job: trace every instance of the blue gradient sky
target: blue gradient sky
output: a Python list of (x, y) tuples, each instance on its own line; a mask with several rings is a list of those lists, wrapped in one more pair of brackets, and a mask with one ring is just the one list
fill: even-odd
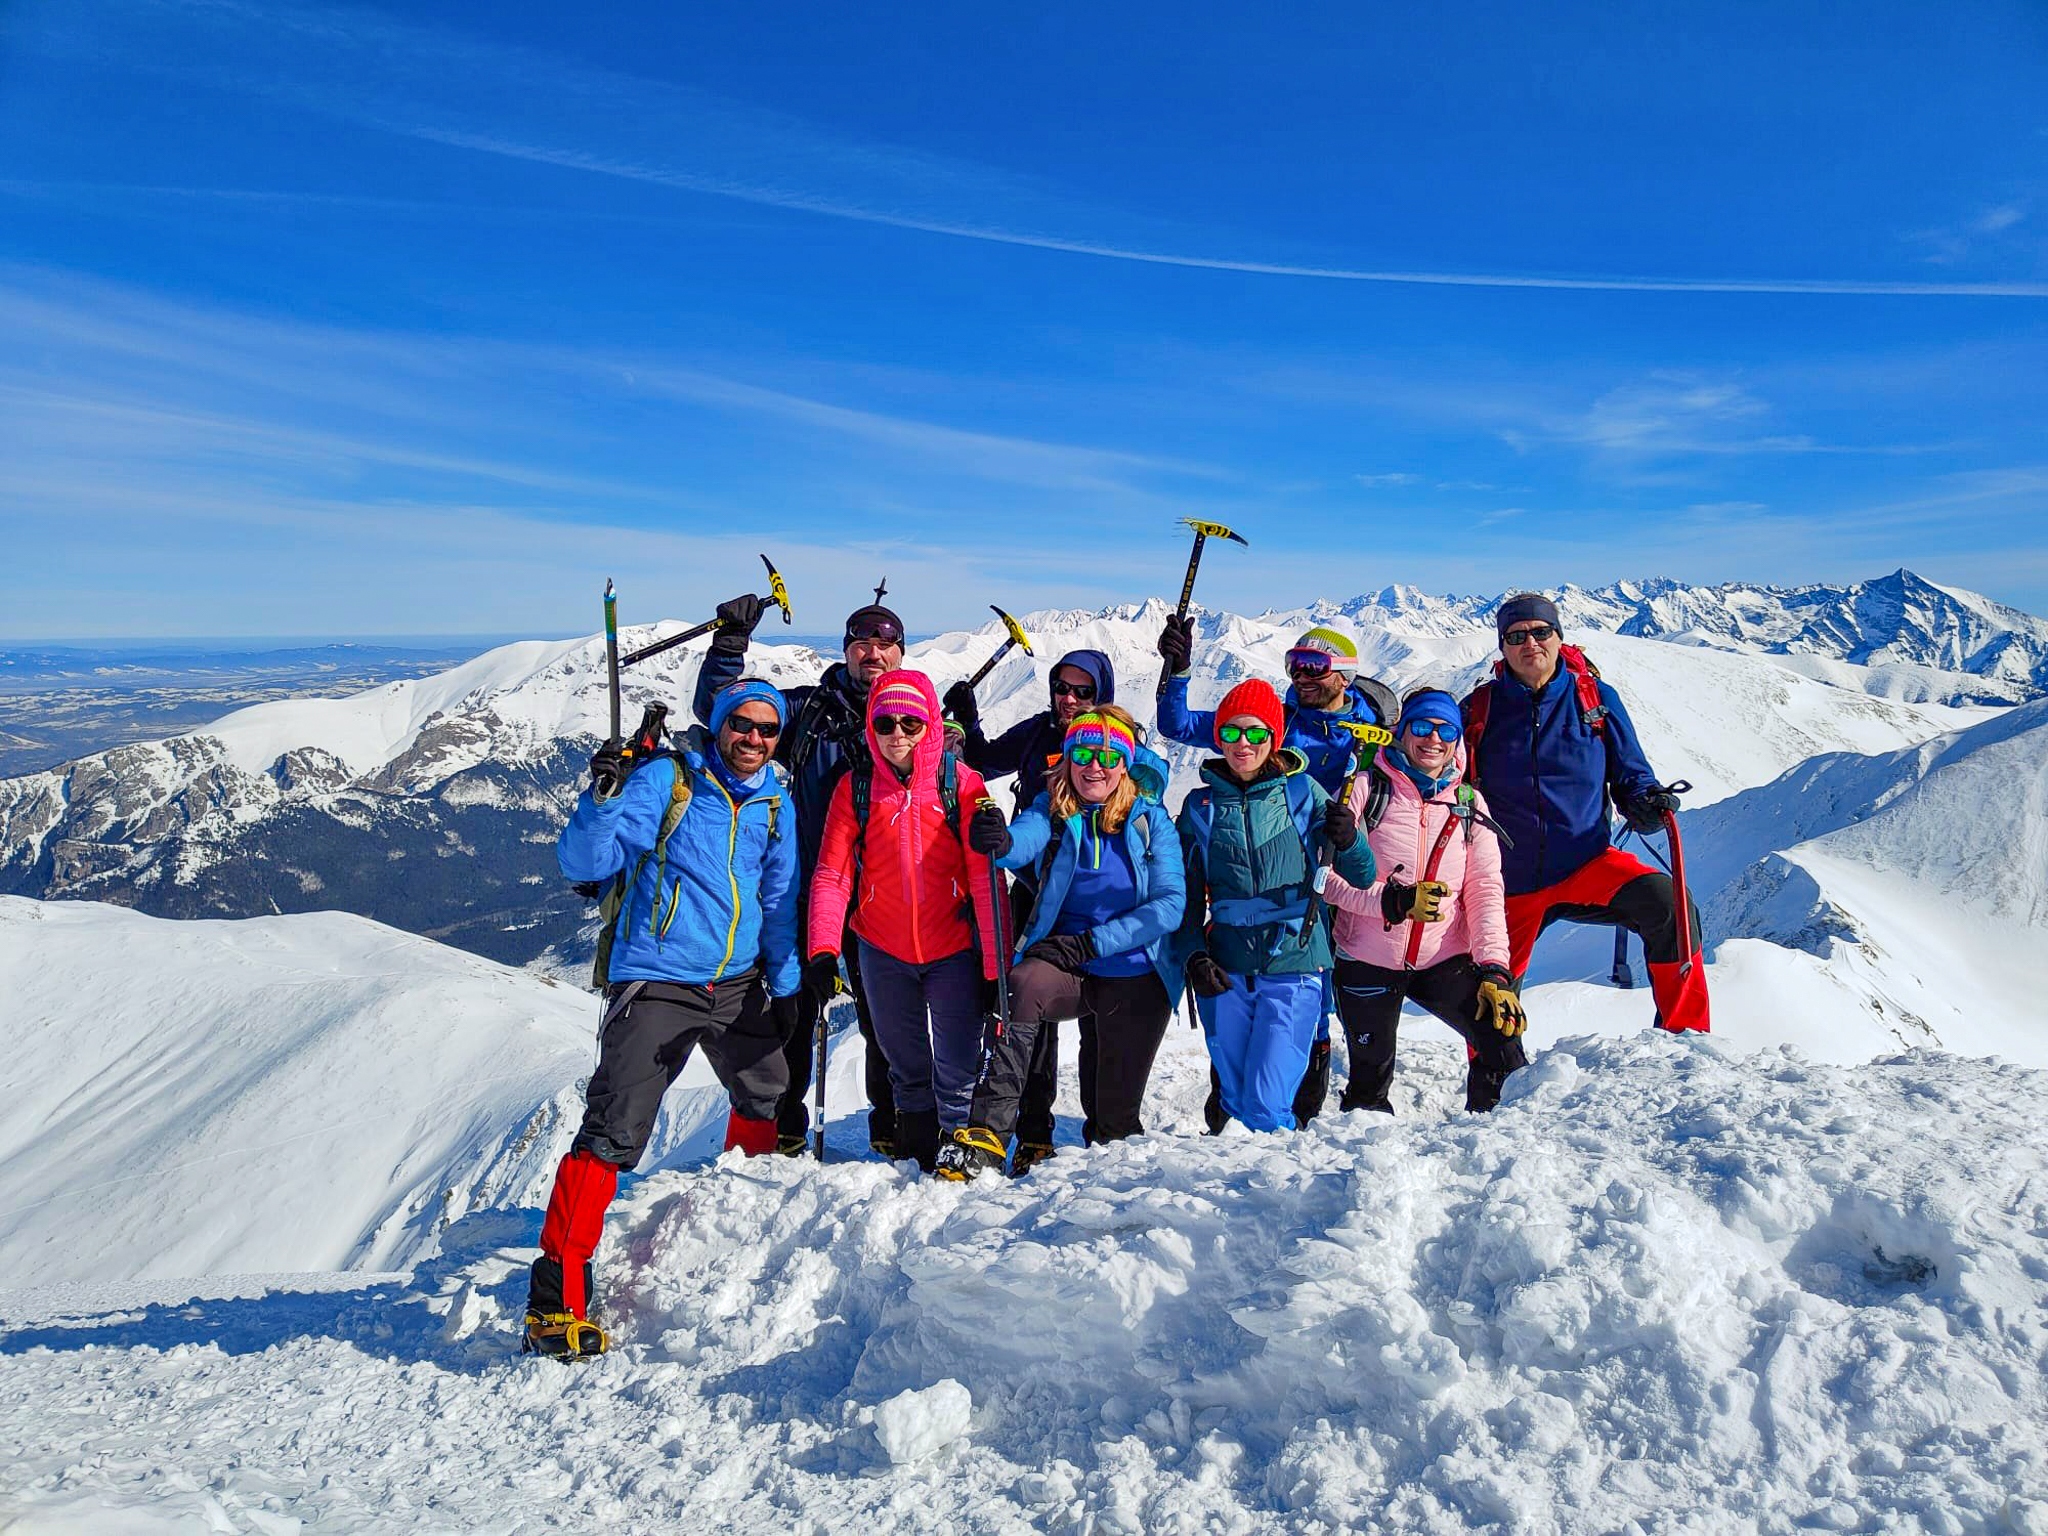
[(380, 9), (140, 0), (13, 0), (0, 21), (0, 636), (589, 631), (608, 574), (630, 619), (703, 616), (774, 553), (796, 593), (799, 630), (825, 630), (885, 572), (914, 630), (975, 622), (986, 606), (1092, 605), (1177, 590), (1184, 514), (1225, 519), (1253, 540), (1206, 566), (1201, 597), (1248, 611), (1405, 582), (1449, 592), (1638, 575), (1793, 582), (1877, 575), (1898, 565), (2048, 612), (2048, 12), (2037, 4), (1733, 4), (1660, 12), (1588, 4), (1275, 7), (1040, 5), (1022, 19), (971, 7), (455, 4)]

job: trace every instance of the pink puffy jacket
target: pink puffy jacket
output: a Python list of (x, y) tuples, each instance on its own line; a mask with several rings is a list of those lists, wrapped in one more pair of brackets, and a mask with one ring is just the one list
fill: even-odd
[[(1453, 815), (1457, 789), (1467, 767), (1463, 742), (1453, 750), (1459, 777), (1427, 803), (1409, 775), (1392, 766), (1376, 770), (1392, 789), (1381, 821), (1367, 833), (1379, 878), (1369, 888), (1357, 888), (1331, 872), (1322, 895), (1334, 910), (1334, 929), (1340, 956), (1392, 969), (1422, 969), (1467, 952), (1479, 963), (1508, 966), (1509, 956), (1499, 842), (1493, 830), (1474, 822), (1469, 843)], [(1386, 924), (1380, 905), (1388, 876), (1412, 885), (1431, 877), (1451, 887), (1439, 922)], [(1371, 791), (1370, 774), (1358, 775), (1349, 805), (1361, 820)], [(1442, 846), (1434, 873), (1425, 868), (1441, 838)], [(1447, 823), (1452, 823), (1448, 838), (1442, 838)]]

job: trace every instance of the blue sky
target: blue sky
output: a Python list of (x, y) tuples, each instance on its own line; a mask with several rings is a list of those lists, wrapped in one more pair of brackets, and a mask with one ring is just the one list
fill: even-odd
[(1405, 582), (1441, 592), (1646, 575), (1792, 582), (1870, 577), (1899, 566), (2048, 612), (2048, 13), (2035, 3), (1308, 7), (1039, 5), (1020, 17), (978, 8), (715, 5), (310, 7), (254, 0), (11, 0), (0, 29), (0, 636), (587, 632), (608, 574), (628, 619), (703, 617), (773, 554), (790, 579), (802, 631), (827, 630), (883, 573), (915, 631), (975, 622), (986, 607), (1090, 606), (1177, 591), (1187, 514), (1229, 521), (1252, 541), (1206, 562), (1200, 597), (1251, 612)]

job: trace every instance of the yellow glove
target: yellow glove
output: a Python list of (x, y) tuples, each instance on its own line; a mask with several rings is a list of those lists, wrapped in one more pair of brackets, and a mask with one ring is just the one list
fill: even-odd
[(1477, 1019), (1488, 1024), (1503, 1036), (1511, 1039), (1521, 1035), (1526, 1029), (1526, 1015), (1511, 985), (1492, 976), (1484, 976), (1478, 989)]
[(1450, 886), (1445, 882), (1424, 880), (1415, 887), (1410, 916), (1413, 920), (1425, 923), (1441, 922), (1444, 918), (1443, 905), (1450, 894)]

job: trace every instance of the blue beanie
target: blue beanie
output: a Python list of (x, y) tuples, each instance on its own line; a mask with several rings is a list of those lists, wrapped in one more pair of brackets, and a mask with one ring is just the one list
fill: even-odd
[(1448, 692), (1440, 689), (1424, 688), (1411, 693), (1404, 702), (1396, 729), (1396, 735), (1405, 734), (1411, 722), (1419, 720), (1430, 721), (1443, 721), (1462, 726), (1462, 713), (1457, 700)]
[(759, 678), (742, 678), (721, 689), (714, 697), (710, 715), (709, 726), (715, 736), (733, 710), (743, 703), (750, 701), (764, 701), (774, 709), (779, 724), (787, 725), (787, 711), (783, 696), (774, 686)]

